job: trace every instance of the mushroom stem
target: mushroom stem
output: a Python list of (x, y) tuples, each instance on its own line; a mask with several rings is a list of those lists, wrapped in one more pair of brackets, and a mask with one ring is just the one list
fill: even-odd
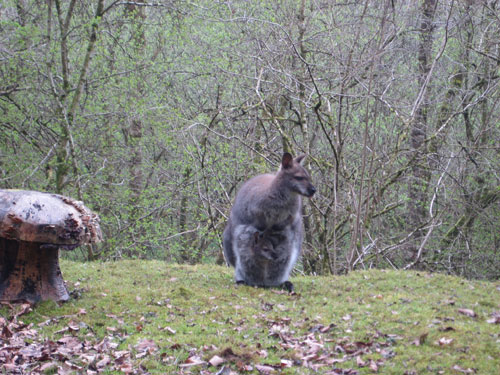
[(58, 260), (59, 251), (58, 247), (46, 248), (42, 252), (40, 248), (41, 244), (23, 241), (5, 240), (0, 243), (0, 254), (4, 253), (3, 257), (7, 260), (0, 269), (0, 299), (5, 301), (22, 300), (33, 302), (49, 299), (60, 301), (65, 301), (69, 299), (68, 292), (61, 273)]

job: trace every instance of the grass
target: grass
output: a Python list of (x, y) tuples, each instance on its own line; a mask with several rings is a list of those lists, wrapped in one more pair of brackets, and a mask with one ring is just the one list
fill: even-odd
[[(292, 277), (297, 294), (293, 295), (274, 289), (265, 289), (234, 285), (231, 269), (210, 265), (187, 266), (166, 264), (158, 261), (122, 261), (110, 263), (82, 263), (62, 261), (61, 267), (69, 289), (77, 297), (61, 305), (46, 301), (18, 319), (35, 327), (44, 339), (56, 342), (69, 334), (81, 340), (93, 355), (91, 360), (80, 354), (70, 359), (81, 372), (110, 374), (127, 372), (175, 374), (179, 373), (226, 374), (234, 373), (335, 374), (454, 374), (469, 373), (500, 374), (500, 324), (491, 323), (491, 315), (500, 310), (500, 283), (470, 281), (445, 275), (414, 272), (374, 270), (354, 272), (346, 276), (332, 277)], [(97, 365), (104, 355), (96, 349), (96, 345), (106, 340), (112, 349), (108, 353), (112, 359), (108, 365)], [(154, 345), (145, 353), (138, 344), (149, 342)], [(218, 357), (224, 363), (213, 366), (206, 362)], [(7, 318), (9, 310), (2, 306), (0, 316)], [(126, 367), (122, 363), (120, 355), (126, 355)], [(476, 316), (470, 317), (471, 309)]]

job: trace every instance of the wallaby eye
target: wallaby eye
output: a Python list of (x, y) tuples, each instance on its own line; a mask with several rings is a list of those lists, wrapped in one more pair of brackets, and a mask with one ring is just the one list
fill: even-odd
[(297, 181), (301, 181), (305, 180), (305, 177), (299, 176), (295, 176), (295, 178)]

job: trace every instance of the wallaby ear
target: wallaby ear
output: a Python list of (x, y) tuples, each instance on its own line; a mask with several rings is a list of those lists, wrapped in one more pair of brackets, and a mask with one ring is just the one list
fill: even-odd
[(306, 155), (304, 154), (297, 156), (295, 159), (296, 162), (300, 164), (301, 164), (304, 159)]
[(282, 165), (283, 169), (291, 168), (293, 164), (293, 158), (291, 154), (287, 152), (286, 151), (283, 155), (282, 160)]

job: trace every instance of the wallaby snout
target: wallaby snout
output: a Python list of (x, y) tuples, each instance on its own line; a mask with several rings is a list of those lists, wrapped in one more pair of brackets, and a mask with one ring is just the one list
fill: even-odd
[(312, 184), (308, 186), (307, 191), (308, 194), (306, 196), (310, 198), (315, 194), (316, 190), (316, 189)]
[(316, 188), (308, 180), (304, 180), (306, 181), (300, 182), (294, 181), (291, 185), (291, 189), (297, 193), (306, 197), (310, 198), (315, 194), (316, 190)]

